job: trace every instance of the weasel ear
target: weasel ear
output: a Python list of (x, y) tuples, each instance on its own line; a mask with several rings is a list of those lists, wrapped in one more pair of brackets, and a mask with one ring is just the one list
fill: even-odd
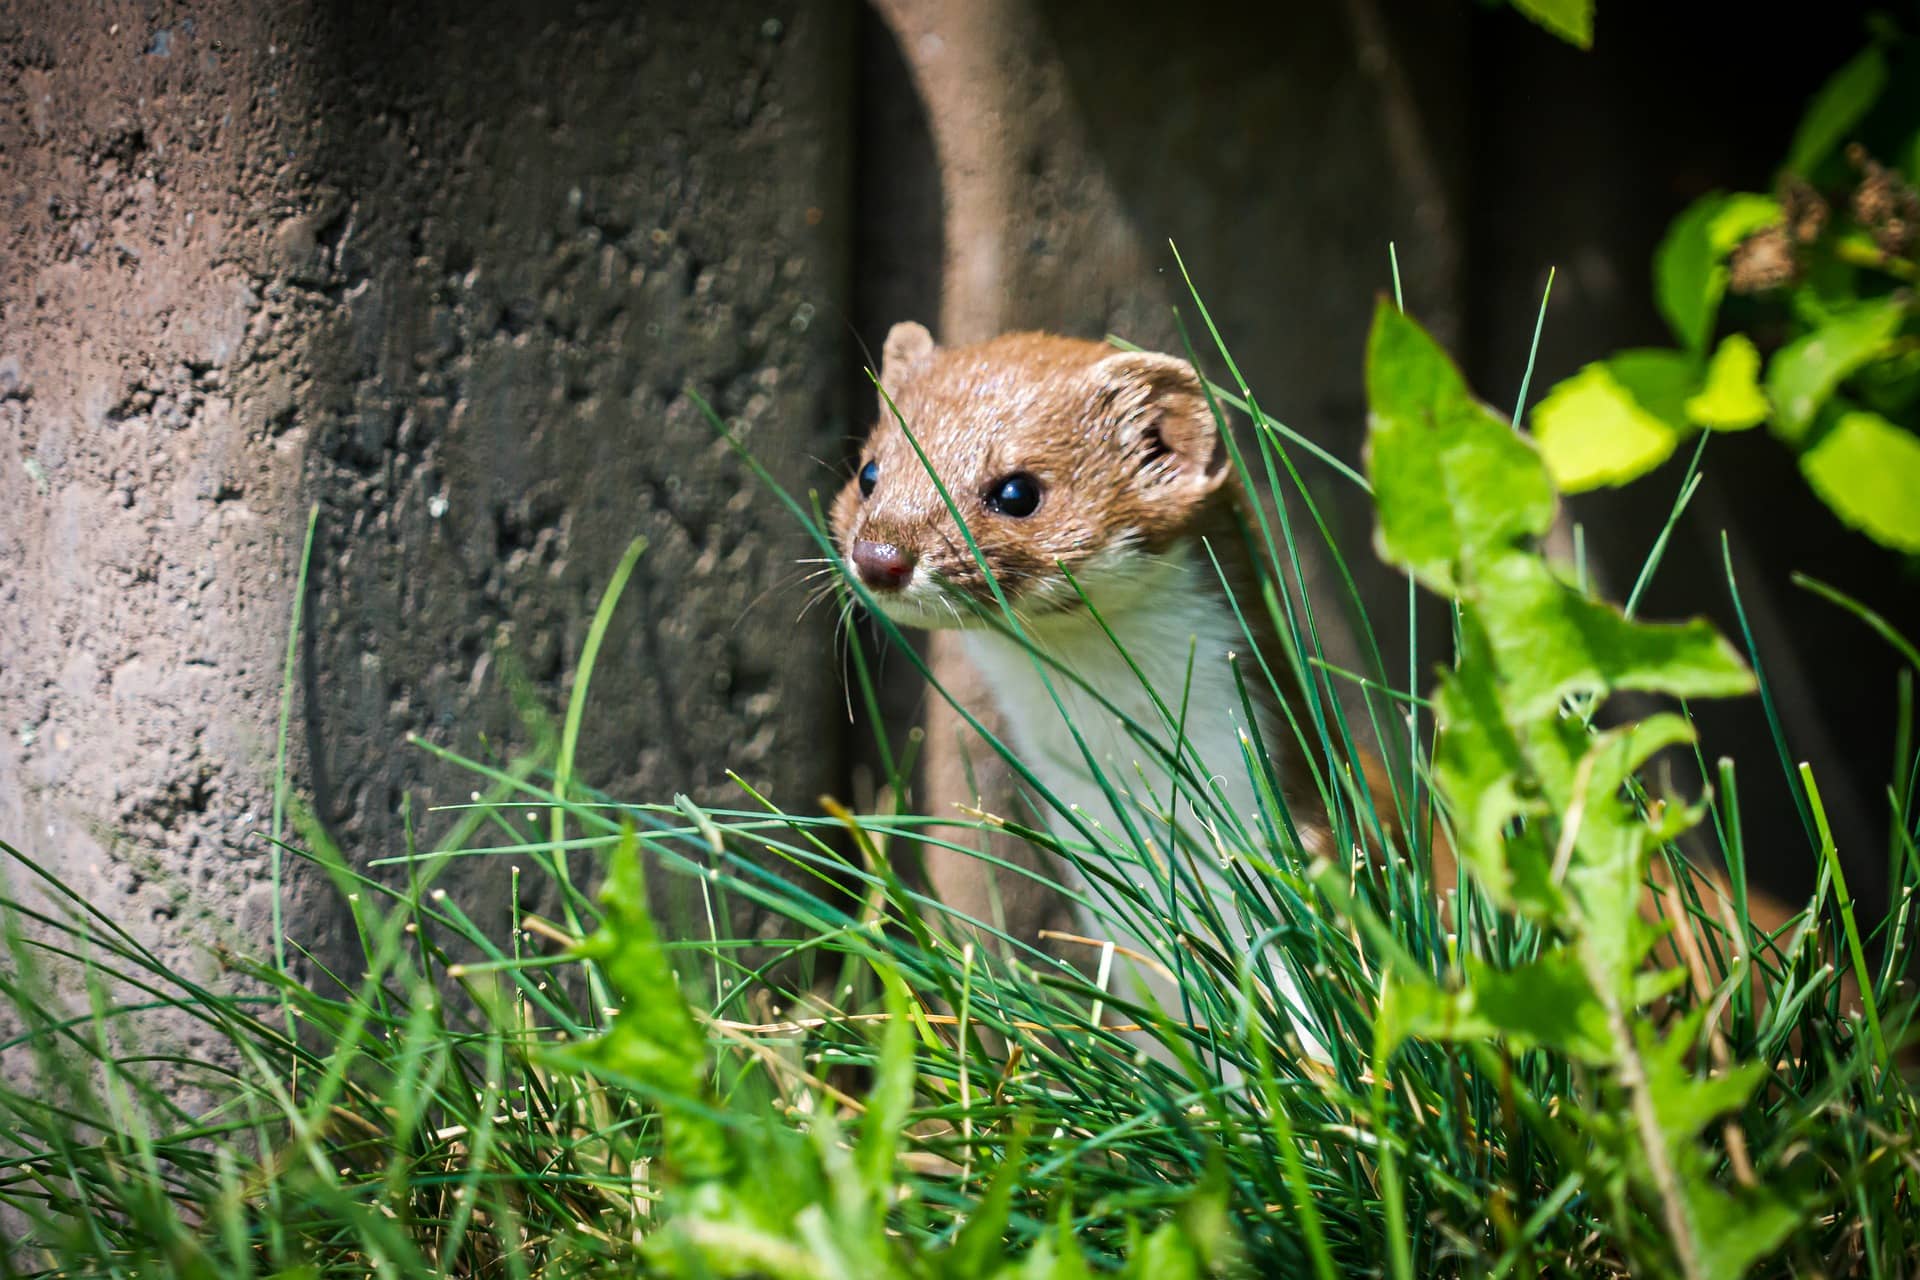
[(1175, 484), (1208, 493), (1222, 485), (1228, 474), (1229, 456), (1198, 376), (1189, 362), (1164, 354), (1123, 352), (1102, 358), (1093, 368), (1104, 420), (1117, 430), (1117, 443), (1130, 457), (1141, 482), (1151, 485)]
[(882, 351), (881, 380), (891, 391), (899, 382), (904, 381), (911, 370), (925, 362), (936, 349), (934, 339), (926, 327), (916, 322), (906, 321), (893, 324), (884, 342)]

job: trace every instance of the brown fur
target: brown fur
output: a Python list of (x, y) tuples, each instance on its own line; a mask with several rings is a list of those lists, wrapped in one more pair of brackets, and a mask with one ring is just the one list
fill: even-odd
[[(1037, 333), (1014, 333), (969, 346), (940, 348), (921, 325), (897, 324), (884, 344), (880, 414), (857, 463), (878, 462), (879, 482), (864, 500), (856, 480), (846, 483), (829, 512), (832, 531), (843, 556), (859, 538), (897, 545), (983, 607), (998, 609), (985, 578), (926, 469), (940, 476), (1000, 587), (1023, 617), (1084, 607), (1080, 596), (1059, 569), (1074, 572), (1121, 546), (1151, 556), (1178, 539), (1204, 539), (1239, 599), (1254, 600), (1258, 582), (1239, 523), (1245, 497), (1199, 381), (1189, 363), (1161, 354), (1120, 352), (1102, 343)], [(1039, 511), (1020, 520), (995, 515), (984, 502), (994, 483), (1021, 471), (1038, 479), (1044, 493)], [(1300, 802), (1312, 792), (1310, 772), (1294, 743), (1270, 743), (1288, 800)], [(1292, 677), (1264, 609), (1248, 609), (1246, 618), (1286, 697), (1293, 697)], [(1248, 687), (1262, 697), (1267, 681), (1250, 669)]]
[[(980, 606), (996, 607), (991, 591), (926, 468), (937, 472), (1013, 607), (1031, 615), (1082, 606), (1058, 566), (1078, 571), (1120, 547), (1148, 556), (1181, 539), (1205, 538), (1237, 594), (1254, 590), (1257, 578), (1238, 524), (1246, 497), (1231, 469), (1200, 384), (1188, 363), (1160, 354), (1118, 352), (1103, 344), (1036, 333), (1014, 333), (972, 345), (941, 349), (922, 325), (896, 324), (884, 345), (880, 417), (865, 443), (859, 463), (877, 462), (880, 477), (870, 498), (850, 479), (831, 506), (831, 533), (844, 556), (858, 538), (894, 544)], [(1018, 471), (1033, 475), (1043, 486), (1041, 507), (1020, 520), (994, 514), (985, 499), (1001, 479)], [(1297, 819), (1318, 806), (1299, 743), (1268, 743)], [(1284, 697), (1293, 698), (1292, 672), (1261, 608), (1245, 613)], [(1792, 912), (1757, 892), (1749, 898), (1755, 924), (1776, 929)], [(1361, 765), (1383, 815), (1392, 812), (1378, 759), (1363, 754)], [(1433, 872), (1440, 887), (1454, 881), (1454, 854), (1443, 839), (1435, 839)], [(1301, 824), (1313, 844), (1323, 844), (1324, 821)], [(1659, 919), (1662, 909), (1650, 893), (1641, 904), (1646, 918)], [(1249, 689), (1266, 685), (1250, 670)]]
[[(861, 458), (879, 463), (880, 482), (870, 500), (850, 481), (834, 503), (830, 521), (843, 551), (858, 537), (910, 549), (954, 585), (988, 604), (993, 597), (908, 436), (910, 429), (1009, 595), (1024, 595), (1037, 583), (1056, 581), (1059, 562), (1071, 569), (1124, 535), (1152, 551), (1231, 510), (1231, 474), (1193, 371), (1167, 356), (1118, 352), (1101, 344), (1034, 333), (1015, 333), (971, 346), (939, 349), (918, 325), (901, 325), (887, 341), (881, 383), (899, 415), (884, 407)], [(998, 519), (986, 507), (987, 486), (1017, 471), (1035, 475), (1044, 490), (1041, 509), (1023, 520)]]

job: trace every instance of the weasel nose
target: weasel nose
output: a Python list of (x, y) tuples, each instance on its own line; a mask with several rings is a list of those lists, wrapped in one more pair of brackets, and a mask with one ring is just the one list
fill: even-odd
[(905, 585), (912, 572), (914, 560), (912, 556), (892, 544), (861, 539), (854, 542), (851, 559), (862, 582), (871, 589), (879, 591), (896, 591)]

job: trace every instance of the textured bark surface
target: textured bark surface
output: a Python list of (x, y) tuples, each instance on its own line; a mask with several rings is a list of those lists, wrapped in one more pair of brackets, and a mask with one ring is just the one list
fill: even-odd
[[(701, 390), (785, 482), (806, 486), (838, 442), (849, 214), (851, 7), (840, 4), (110, 4), (86, 8), (15, 0), (0, 17), (0, 437), (0, 832), (25, 842), (91, 899), (189, 964), (210, 932), (260, 942), (268, 916), (266, 825), (291, 585), (309, 502), (321, 512), (295, 705), (295, 776), (322, 823), (357, 863), (401, 851), (400, 802), (450, 803), (475, 784), (403, 744), (407, 731), (486, 757), (527, 742), (515, 681), (547, 715), (559, 710), (599, 592), (630, 538), (651, 542), (601, 652), (579, 773), (626, 796), (725, 795), (727, 767), (802, 804), (841, 776), (839, 700), (824, 627), (795, 635), (798, 594), (780, 593), (806, 543), (730, 457), (684, 391)], [(301, 880), (288, 931), (334, 956), (345, 951), (331, 894)], [(446, 882), (483, 919), (505, 910), (506, 867), (476, 861)]]

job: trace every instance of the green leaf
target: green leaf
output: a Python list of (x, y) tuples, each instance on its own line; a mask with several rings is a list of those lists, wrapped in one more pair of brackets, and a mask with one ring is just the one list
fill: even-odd
[(1367, 459), (1380, 517), (1376, 540), (1383, 559), (1408, 569), (1432, 589), (1452, 593), (1459, 565), (1476, 557), (1501, 552), (1519, 538), (1543, 534), (1551, 525), (1557, 501), (1548, 472), (1532, 445), (1472, 396), (1454, 363), (1417, 324), (1383, 300), (1377, 310), (1369, 342), (1367, 380), (1371, 417)]
[[(1645, 1074), (1645, 1087), (1678, 1180), (1691, 1243), (1697, 1251), (1697, 1274), (1719, 1280), (1740, 1280), (1758, 1260), (1774, 1252), (1803, 1220), (1800, 1210), (1783, 1196), (1764, 1188), (1729, 1191), (1713, 1179), (1713, 1160), (1695, 1139), (1713, 1119), (1744, 1106), (1768, 1072), (1765, 1062), (1743, 1062), (1706, 1077), (1695, 1076), (1687, 1063), (1705, 1012), (1700, 1009), (1680, 1021), (1662, 1038), (1644, 1024), (1635, 1030)], [(1663, 1195), (1643, 1159), (1635, 1160), (1637, 1178), (1651, 1195)]]
[(636, 836), (630, 823), (624, 827), (601, 893), (603, 926), (577, 948), (583, 958), (598, 961), (610, 984), (623, 998), (620, 1013), (604, 1036), (553, 1054), (556, 1061), (599, 1069), (642, 1083), (657, 1093), (662, 1106), (667, 1160), (689, 1181), (724, 1178), (732, 1165), (727, 1138), (712, 1108), (708, 1043), (682, 994), (669, 957), (651, 920)]
[(1744, 238), (1781, 218), (1778, 201), (1753, 193), (1715, 193), (1699, 198), (1676, 218), (1657, 248), (1654, 260), (1656, 302), (1670, 327), (1688, 351), (1702, 355), (1712, 332), (1728, 277), (1724, 260)]
[(1542, 27), (1571, 44), (1584, 50), (1592, 47), (1594, 10), (1593, 0), (1512, 0), (1514, 8)]
[(1912, 554), (1920, 554), (1920, 438), (1873, 413), (1856, 411), (1843, 414), (1830, 432), (1800, 457), (1800, 466), (1810, 486), (1846, 524), (1889, 547)]
[(887, 1017), (879, 1057), (879, 1066), (867, 1099), (859, 1157), (861, 1176), (868, 1190), (884, 1203), (893, 1181), (896, 1152), (913, 1103), (915, 1079), (914, 1026), (909, 1014), (909, 997), (904, 982), (890, 967), (879, 970), (884, 987)]
[(1636, 1032), (1646, 1072), (1646, 1087), (1663, 1132), (1674, 1145), (1692, 1141), (1713, 1119), (1743, 1106), (1767, 1072), (1766, 1062), (1743, 1061), (1706, 1077), (1695, 1076), (1686, 1062), (1704, 1014), (1698, 1009), (1679, 1021), (1662, 1039), (1649, 1027), (1642, 1025)]
[(1888, 298), (1863, 303), (1836, 313), (1825, 323), (1777, 351), (1767, 371), (1766, 390), (1774, 408), (1775, 431), (1790, 442), (1802, 442), (1822, 406), (1847, 376), (1888, 350), (1904, 319), (1905, 307), (1898, 299)]
[(1501, 680), (1501, 702), (1509, 722), (1522, 723), (1553, 715), (1563, 698), (1573, 694), (1632, 689), (1684, 697), (1727, 696), (1752, 692), (1755, 681), (1736, 651), (1703, 619), (1675, 625), (1632, 621), (1610, 606), (1587, 598), (1555, 577), (1540, 559), (1514, 553), (1487, 564), (1469, 594), (1482, 613)]
[(988, 1275), (1004, 1257), (1004, 1242), (1016, 1192), (1020, 1189), (1024, 1167), (1023, 1156), (1031, 1122), (1023, 1116), (1016, 1123), (999, 1167), (985, 1191), (975, 1203), (972, 1213), (956, 1237), (946, 1262), (948, 1274), (959, 1277)]
[(1610, 1062), (1616, 1050), (1605, 1010), (1580, 966), (1579, 957), (1570, 948), (1557, 947), (1530, 962), (1503, 971), (1471, 956), (1464, 960), (1466, 980), (1460, 989), (1449, 992), (1427, 982), (1394, 981), (1382, 995), (1375, 1029), (1387, 1053), (1411, 1037), (1442, 1041), (1464, 1041), (1504, 1037), (1517, 1048), (1546, 1047), (1595, 1065)]
[[(1556, 731), (1563, 735), (1557, 752), (1535, 755), (1536, 764), (1543, 765), (1543, 785), (1549, 805), (1562, 812), (1618, 792), (1638, 768), (1659, 751), (1696, 740), (1692, 726), (1681, 716), (1664, 712), (1599, 733), (1591, 733), (1577, 717), (1557, 717), (1554, 723)], [(1586, 797), (1576, 797), (1575, 780), (1584, 768)]]
[(1716, 260), (1723, 260), (1747, 238), (1766, 227), (1779, 223), (1784, 215), (1780, 202), (1775, 197), (1749, 192), (1736, 192), (1723, 195), (1706, 226), (1707, 241), (1710, 252)]
[(1519, 1046), (1543, 1046), (1592, 1064), (1610, 1062), (1616, 1050), (1605, 1010), (1573, 951), (1564, 947), (1546, 952), (1535, 961), (1503, 971), (1490, 968), (1471, 956), (1465, 961), (1473, 1010)]
[(1731, 1193), (1712, 1182), (1705, 1154), (1694, 1150), (1683, 1160), (1681, 1176), (1685, 1206), (1698, 1252), (1699, 1274), (1707, 1280), (1740, 1280), (1751, 1272), (1754, 1264), (1774, 1253), (1803, 1222), (1804, 1211), (1786, 1198), (1764, 1187)]
[(1747, 335), (1735, 333), (1723, 340), (1710, 360), (1702, 389), (1685, 401), (1686, 416), (1694, 423), (1715, 431), (1746, 430), (1766, 420), (1770, 406), (1760, 387), (1761, 358), (1758, 349)]
[(1571, 905), (1569, 915), (1589, 977), (1606, 983), (1611, 994), (1625, 1004), (1634, 1003), (1641, 962), (1654, 937), (1652, 931), (1638, 913), (1653, 847), (1692, 826), (1701, 816), (1697, 809), (1672, 801), (1661, 807), (1659, 819), (1650, 821), (1622, 792), (1627, 781), (1643, 763), (1662, 748), (1694, 740), (1691, 726), (1679, 715), (1663, 714), (1593, 735), (1579, 717), (1559, 716), (1537, 740), (1533, 757), (1548, 804), (1561, 815), (1556, 843), (1567, 841), (1565, 883)]
[(1830, 77), (1813, 98), (1798, 127), (1784, 166), (1787, 172), (1810, 178), (1816, 168), (1848, 137), (1879, 98), (1887, 83), (1888, 71), (1883, 51), (1875, 44), (1853, 58)]
[(1537, 444), (1561, 492), (1578, 492), (1604, 485), (1619, 485), (1651, 470), (1670, 457), (1687, 426), (1686, 398), (1698, 380), (1697, 365), (1691, 356), (1679, 351), (1643, 350), (1622, 353), (1607, 361), (1592, 364), (1554, 387), (1533, 411), (1533, 426)]
[(1374, 1029), (1382, 1061), (1408, 1040), (1416, 1038), (1439, 1041), (1463, 1041), (1490, 1039), (1499, 1033), (1499, 1027), (1473, 1010), (1472, 990), (1447, 991), (1430, 982), (1393, 977), (1382, 991), (1376, 1011)]
[(1530, 768), (1522, 744), (1506, 721), (1487, 637), (1474, 611), (1464, 610), (1460, 619), (1460, 660), (1456, 669), (1445, 676), (1434, 698), (1439, 736), (1432, 766), (1452, 819), (1456, 850), (1479, 882), (1502, 906), (1524, 905), (1544, 918), (1557, 918), (1563, 902), (1549, 881), (1547, 859), (1537, 842), (1505, 836), (1511, 820), (1540, 810), (1539, 802), (1523, 797), (1520, 787)]

